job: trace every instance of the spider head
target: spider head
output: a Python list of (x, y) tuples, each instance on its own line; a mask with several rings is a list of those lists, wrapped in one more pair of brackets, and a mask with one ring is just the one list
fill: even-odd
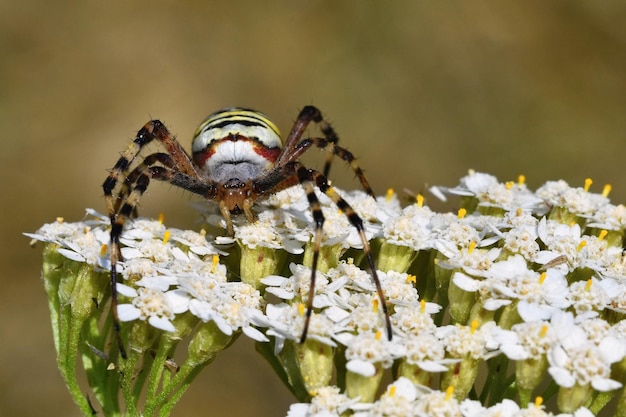
[(250, 185), (237, 178), (231, 178), (223, 183), (221, 187), (222, 189), (222, 200), (230, 212), (234, 214), (240, 214), (244, 209), (244, 200), (249, 196), (250, 190)]

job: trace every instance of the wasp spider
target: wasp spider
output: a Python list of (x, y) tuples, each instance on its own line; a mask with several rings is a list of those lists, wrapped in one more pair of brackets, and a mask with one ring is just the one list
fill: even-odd
[[(333, 156), (339, 157), (351, 166), (366, 192), (373, 196), (370, 186), (351, 152), (337, 145), (338, 137), (329, 123), (324, 120), (320, 111), (312, 106), (306, 106), (300, 113), (284, 143), (275, 125), (263, 113), (241, 108), (227, 108), (214, 113), (207, 117), (196, 130), (192, 145), (192, 157), (188, 154), (160, 120), (152, 120), (140, 129), (132, 144), (123, 152), (103, 184), (111, 224), (110, 273), (114, 327), (121, 355), (126, 356), (121, 342), (119, 318), (117, 312), (117, 263), (121, 261), (120, 240), (126, 221), (135, 213), (137, 204), (152, 179), (164, 181), (217, 203), (226, 223), (229, 235), (233, 235), (232, 215), (244, 214), (249, 222), (253, 220), (252, 204), (293, 185), (301, 184), (307, 195), (315, 225), (310, 291), (301, 341), (305, 341), (312, 312), (315, 279), (322, 236), (324, 218), (314, 187), (325, 193), (347, 217), (359, 233), (385, 317), (388, 336), (391, 340), (391, 324), (374, 262), (364, 230), (363, 221), (350, 206), (329, 184), (327, 177)], [(308, 168), (300, 162), (300, 157), (313, 146), (329, 150), (323, 172)], [(160, 142), (165, 151), (149, 154), (132, 166), (145, 145), (154, 141)], [(311, 121), (318, 125), (324, 137), (301, 137)]]

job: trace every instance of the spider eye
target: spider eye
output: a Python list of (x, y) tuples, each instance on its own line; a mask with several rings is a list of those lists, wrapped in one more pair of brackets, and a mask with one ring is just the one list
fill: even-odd
[(245, 186), (245, 182), (242, 181), (236, 178), (232, 178), (234, 179), (230, 179), (223, 184), (224, 189), (233, 189), (242, 188)]

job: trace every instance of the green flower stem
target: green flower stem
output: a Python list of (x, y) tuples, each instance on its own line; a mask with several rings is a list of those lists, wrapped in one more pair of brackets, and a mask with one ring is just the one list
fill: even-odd
[(382, 245), (381, 245), (377, 262), (377, 268), (380, 270), (385, 272), (392, 271), (403, 273), (407, 271), (417, 256), (417, 252), (410, 247), (396, 245), (383, 241)]
[(483, 215), (487, 216), (500, 217), (504, 217), (504, 216), (506, 212), (503, 208), (491, 206), (477, 206), (477, 211)]
[(131, 349), (127, 353), (128, 357), (126, 360), (119, 358), (119, 364), (121, 377), (120, 386), (125, 404), (126, 408), (126, 414), (132, 417), (138, 417), (141, 415), (145, 415), (149, 416), (152, 414), (143, 414), (138, 412), (137, 403), (138, 398), (134, 394), (133, 385), (136, 366), (142, 356), (140, 352)]
[(310, 401), (310, 396), (306, 390), (302, 381), (300, 373), (293, 371), (297, 368), (295, 364), (295, 355), (286, 353), (293, 349), (293, 342), (289, 340), (285, 341), (285, 345), (278, 355), (274, 355), (275, 341), (273, 338), (269, 343), (259, 342), (255, 343), (255, 348), (272, 367), (274, 371), (289, 390), (293, 394), (295, 398), (302, 402)]
[(448, 269), (445, 269), (438, 265), (439, 262), (447, 259), (442, 253), (436, 252), (433, 260), (434, 270), (434, 278), (436, 291), (436, 302), (443, 307), (435, 316), (434, 319), (435, 323), (440, 324), (442, 323), (447, 313), (447, 307), (449, 306), (448, 291), (453, 271)]
[[(283, 348), (278, 355), (275, 356), (282, 370), (281, 374), (284, 375), (283, 380), (297, 399), (302, 402), (308, 402), (312, 398), (304, 380), (304, 376), (299, 367), (297, 342), (290, 340), (285, 340)], [(274, 356), (273, 351), (267, 351), (268, 354)]]
[(156, 397), (159, 386), (166, 386), (170, 383), (169, 376), (171, 374), (165, 372), (167, 361), (171, 358), (176, 347), (180, 341), (191, 333), (198, 322), (197, 318), (190, 314), (186, 314), (177, 317), (174, 321), (176, 331), (172, 333), (168, 332), (163, 332), (159, 338), (158, 347), (154, 356), (150, 370), (147, 392), (147, 396), (148, 400)]
[(63, 346), (67, 347), (59, 359), (59, 367), (64, 378), (71, 395), (81, 411), (83, 415), (88, 416), (93, 414), (92, 408), (83, 393), (77, 379), (77, 363), (81, 331), (83, 323), (75, 319), (70, 319), (66, 329), (66, 338), (62, 340)]
[(567, 279), (569, 284), (580, 281), (586, 281), (593, 277), (596, 273), (590, 268), (576, 268), (567, 275)]
[(563, 224), (569, 225), (577, 222), (583, 229), (587, 220), (573, 213), (566, 207), (553, 206), (547, 217), (549, 220), (553, 220)]
[[(191, 384), (199, 373), (205, 368), (203, 367), (207, 365), (211, 362), (207, 362), (202, 365), (188, 370), (184, 375), (184, 379), (182, 381), (178, 386), (176, 390), (172, 391), (165, 403), (163, 403), (159, 410), (159, 417), (165, 417), (170, 415), (174, 407), (182, 397)], [(171, 382), (174, 383), (174, 378)]]
[(469, 317), (466, 323), (471, 323), (475, 320), (481, 325), (494, 320), (495, 311), (484, 309), (484, 304), (480, 298), (472, 307), (470, 311)]
[[(605, 230), (606, 234), (604, 239), (609, 247), (613, 247), (622, 248), (623, 244), (624, 231), (620, 230)], [(598, 228), (592, 227), (587, 227), (586, 234), (595, 236), (599, 236), (602, 230)]]
[(334, 349), (328, 345), (311, 338), (309, 338), (303, 343), (299, 343), (294, 345), (297, 366), (302, 376), (303, 382), (308, 393), (312, 395), (320, 388), (329, 385), (333, 374), (333, 357)]
[(151, 365), (147, 385), (146, 394), (147, 402), (146, 409), (150, 409), (150, 402), (157, 398), (159, 389), (163, 381), (162, 380), (163, 374), (167, 369), (165, 365), (167, 360), (171, 356), (172, 350), (175, 345), (168, 337), (168, 339), (161, 337)]
[(518, 309), (518, 300), (512, 300), (511, 304), (504, 307), (500, 316), (498, 320), (498, 324), (502, 329), (507, 330), (511, 330), (512, 326), (521, 322), (522, 320), (519, 314)]
[[(327, 272), (328, 270), (337, 266), (342, 255), (345, 251), (343, 244), (328, 245), (322, 245), (320, 248), (318, 266), (317, 270), (323, 273)], [(302, 264), (310, 268), (312, 265), (314, 244), (310, 242), (305, 245), (305, 249)]]
[(501, 401), (506, 398), (512, 398), (515, 394), (515, 375), (507, 373), (509, 366), (509, 359), (504, 355), (500, 355), (497, 357), (492, 359), (487, 363), (488, 367), (487, 380), (481, 394), (480, 399), (481, 403), (493, 405)]
[(527, 404), (532, 401), (532, 394), (534, 389), (538, 387), (543, 380), (548, 367), (548, 361), (546, 356), (542, 355), (539, 359), (528, 359), (515, 362), (516, 366), (516, 381), (518, 392), (520, 399), (520, 404)]
[(602, 410), (615, 395), (617, 391), (606, 391), (604, 392), (596, 392), (591, 403), (588, 407), (591, 412), (596, 415)]
[(241, 243), (238, 244), (241, 250), (240, 269), (240, 276), (242, 281), (258, 289), (263, 287), (260, 280), (270, 275), (277, 273), (285, 262), (287, 255), (285, 251), (277, 249), (258, 246), (251, 248)]
[(176, 346), (176, 342), (172, 339), (163, 335), (153, 360), (148, 383), (147, 396), (147, 404), (146, 409), (156, 408), (157, 404), (152, 404), (152, 402), (162, 401), (161, 395), (158, 391), (159, 387), (164, 391), (171, 389), (173, 378), (170, 378), (170, 374), (167, 370), (166, 363), (171, 356), (174, 348)]
[(462, 196), (460, 200), (460, 203), (461, 207), (466, 209), (468, 214), (470, 214), (474, 212), (477, 208), (479, 203), (479, 201), (476, 197), (472, 196)]
[(82, 413), (87, 416), (93, 415), (93, 409), (83, 392), (77, 379), (77, 368), (78, 354), (84, 346), (82, 342), (82, 333), (85, 322), (94, 311), (97, 304), (93, 301), (102, 299), (102, 286), (98, 281), (102, 275), (93, 272), (93, 267), (68, 260), (58, 253), (58, 246), (50, 244), (44, 247), (43, 274), (44, 286), (48, 295), (51, 318), (57, 356), (58, 367), (72, 397)]
[(626, 388), (622, 388), (620, 391), (619, 397), (615, 407), (616, 413), (615, 417), (626, 417)]
[(101, 331), (98, 327), (99, 316), (92, 316), (83, 330), (83, 338), (86, 342), (81, 344), (81, 350), (83, 366), (86, 374), (88, 383), (101, 406), (102, 410), (106, 410), (107, 415), (120, 415), (119, 392), (119, 384), (120, 386), (119, 374), (112, 363), (117, 362), (117, 349), (112, 350), (107, 356), (104, 352), (107, 337), (111, 331), (112, 317), (108, 309), (103, 311), (106, 319)]
[(470, 314), (476, 302), (476, 294), (472, 292), (467, 292), (456, 285), (453, 280), (450, 280), (448, 289), (449, 309), (449, 313), (453, 323), (464, 324), (468, 324), (470, 319)]
[[(158, 410), (158, 415), (168, 416), (171, 410), (186, 391), (192, 382), (202, 369), (213, 361), (218, 353), (234, 342), (241, 333), (235, 333), (228, 335), (222, 333), (214, 322), (210, 322), (200, 325), (189, 344), (189, 355), (177, 373), (170, 381), (163, 385), (161, 392), (155, 393), (154, 397), (149, 397), (143, 415), (148, 416), (156, 415)], [(161, 365), (155, 360), (154, 366)], [(162, 351), (168, 351), (165, 346)]]
[(585, 404), (591, 397), (593, 393), (593, 389), (590, 384), (582, 385), (575, 384), (572, 388), (559, 387), (557, 397), (557, 404), (560, 411), (566, 413), (572, 413)]
[(60, 352), (60, 334), (59, 336), (60, 313), (61, 309), (59, 297), (59, 290), (60, 282), (63, 276), (63, 270), (62, 266), (66, 259), (58, 253), (58, 245), (54, 244), (45, 244), (43, 250), (42, 277), (44, 285), (44, 289), (47, 295), (50, 313), (54, 343), (57, 356)]
[(418, 365), (408, 363), (405, 359), (401, 359), (398, 368), (398, 377), (405, 377), (412, 381), (415, 384), (419, 385), (430, 386), (431, 383), (435, 374), (434, 373), (422, 370)]
[(460, 363), (450, 365), (450, 369), (443, 375), (440, 386), (442, 391), (447, 390), (450, 386), (454, 387), (454, 396), (460, 401), (466, 398), (473, 386), (478, 373), (478, 368), (482, 360), (467, 356), (462, 358)]
[(415, 287), (419, 290), (420, 299), (423, 299), (427, 301), (433, 301), (436, 294), (436, 286), (434, 277), (435, 271), (434, 259), (438, 252), (434, 250), (420, 250), (417, 254), (416, 259), (409, 268), (408, 272), (416, 277)]
[(374, 402), (376, 395), (381, 383), (383, 374), (383, 369), (381, 363), (375, 363), (376, 371), (373, 376), (365, 376), (349, 371), (346, 372), (346, 394), (351, 398), (360, 398), (360, 402), (366, 403), (370, 403)]

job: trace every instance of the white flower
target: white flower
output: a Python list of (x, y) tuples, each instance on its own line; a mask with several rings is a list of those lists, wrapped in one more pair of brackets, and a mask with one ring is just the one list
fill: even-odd
[(175, 313), (168, 299), (167, 294), (154, 289), (144, 288), (138, 288), (136, 296), (132, 299), (131, 304), (122, 304), (118, 305), (118, 310), (119, 318), (121, 322), (136, 320), (134, 319), (146, 320), (154, 327), (165, 331), (174, 332), (175, 328), (171, 321), (175, 317)]
[(587, 336), (589, 341), (598, 345), (609, 333), (611, 329), (611, 325), (605, 320), (601, 318), (596, 317), (592, 318), (585, 319), (580, 322), (581, 327)]
[[(266, 308), (267, 324), (269, 328), (266, 333), (269, 336), (275, 336), (276, 340), (275, 353), (278, 354), (282, 349), (285, 340), (290, 340), (299, 341), (303, 333), (305, 320), (304, 315), (307, 307), (303, 304), (282, 304), (267, 304)], [(311, 315), (307, 336), (308, 339), (314, 339), (330, 346), (336, 346), (336, 343), (331, 339), (335, 338), (335, 323), (326, 315), (325, 311), (319, 314), (314, 311)]]
[(351, 260), (347, 261), (341, 261), (336, 268), (331, 268), (325, 275), (335, 283), (338, 282), (338, 289), (345, 289), (348, 293), (352, 293), (349, 291), (360, 292), (366, 292), (370, 293), (376, 290), (370, 273), (353, 264)]
[[(385, 328), (384, 317), (379, 307), (379, 300), (376, 293), (356, 293), (351, 295), (347, 308), (350, 309), (350, 314), (346, 319), (344, 324), (346, 328), (359, 333), (369, 334)], [(343, 337), (339, 340), (346, 345), (346, 342)]]
[(611, 365), (623, 359), (626, 354), (626, 346), (623, 341), (609, 335), (603, 339), (599, 343), (590, 341), (582, 328), (576, 324), (573, 315), (569, 313), (557, 313), (553, 319), (552, 323), (559, 341), (553, 345), (548, 354), (548, 358), (550, 365), (548, 371), (558, 385), (567, 388), (572, 387), (576, 384), (583, 386), (589, 384), (598, 391), (608, 391), (616, 389), (623, 385), (618, 382), (610, 379)]
[(281, 208), (285, 209), (296, 210), (303, 212), (309, 209), (309, 204), (306, 197), (306, 194), (303, 187), (299, 184), (292, 187), (287, 188), (269, 196), (265, 202), (268, 206)]
[(585, 343), (567, 350), (559, 346), (553, 348), (548, 356), (551, 365), (548, 370), (558, 385), (567, 388), (572, 388), (575, 384), (582, 385), (591, 384), (593, 388), (599, 391), (608, 391), (620, 388), (623, 384), (610, 378), (610, 365), (620, 359), (612, 348), (621, 347), (619, 350), (623, 358), (623, 345), (616, 342), (612, 339), (607, 339), (598, 346), (591, 343)]
[(287, 417), (329, 417), (334, 416), (338, 417), (342, 415), (353, 406), (358, 403), (358, 399), (351, 399), (340, 392), (339, 388), (332, 386), (328, 386), (317, 389), (312, 399), (310, 404), (304, 403), (297, 403), (290, 406)]
[[(570, 270), (573, 270), (579, 264), (580, 254), (579, 250), (582, 239), (580, 226), (576, 223), (572, 225), (567, 225), (550, 220), (548, 220), (544, 217), (540, 221), (538, 225), (538, 233), (539, 237), (549, 250), (556, 254), (565, 256)], [(552, 259), (556, 257), (552, 255)]]
[(419, 416), (431, 416), (454, 417), (460, 417), (461, 413), (460, 406), (457, 400), (448, 392), (434, 391), (419, 396), (414, 406), (414, 415)]
[(467, 176), (461, 178), (460, 183), (457, 187), (446, 190), (451, 194), (454, 194), (464, 196), (477, 196), (488, 192), (493, 187), (497, 186), (499, 183), (496, 177), (492, 175), (483, 173), (478, 173), (472, 170), (471, 169)]
[(69, 223), (60, 218), (56, 221), (42, 226), (36, 233), (24, 233), (24, 235), (30, 237), (35, 241), (39, 241), (57, 244), (60, 246), (58, 252), (67, 258), (77, 262), (83, 262), (104, 269), (109, 269), (109, 261), (106, 249), (109, 243), (109, 233), (102, 229), (103, 223), (102, 216), (91, 209), (87, 209), (87, 214), (98, 217), (96, 220), (86, 220), (81, 222)]
[(472, 246), (460, 250), (453, 256), (447, 260), (439, 262), (439, 266), (446, 269), (460, 269), (468, 275), (475, 277), (483, 277), (489, 272), (494, 262), (501, 253), (501, 249), (497, 248), (489, 249), (480, 249)]
[(188, 247), (191, 252), (201, 256), (221, 253), (223, 252), (217, 250), (214, 246), (207, 241), (205, 233), (200, 233), (189, 230), (169, 229), (171, 235), (170, 239), (180, 243)]
[(589, 220), (588, 226), (600, 229), (620, 231), (626, 229), (626, 207), (622, 204), (618, 205), (606, 204), (597, 209), (597, 210)]
[(431, 315), (440, 311), (441, 307), (434, 303), (428, 303), (424, 302), (423, 307), (421, 304), (419, 309), (414, 306), (407, 307), (397, 306), (390, 318), (393, 326), (394, 332), (403, 335), (418, 335), (424, 333), (429, 333), (434, 331), (436, 327)]
[[(520, 411), (520, 406), (512, 400), (505, 399), (500, 403), (495, 404), (488, 408), (482, 406), (479, 401), (474, 401), (467, 399), (460, 404), (461, 413), (465, 417), (523, 417), (526, 415), (517, 415)], [(533, 415), (527, 417), (540, 417)]]
[[(285, 247), (283, 236), (276, 230), (271, 219), (266, 216), (260, 216), (256, 222), (252, 223), (247, 223), (243, 225), (235, 227), (235, 238), (241, 242), (241, 244), (255, 250), (257, 246), (275, 249), (279, 249)], [(266, 214), (270, 212), (262, 212)]]
[[(381, 209), (381, 205), (375, 198), (360, 190), (346, 191), (342, 190), (340, 193), (353, 209), (357, 212), (364, 222), (378, 222)], [(389, 205), (384, 203), (383, 207), (387, 207)]]
[(457, 326), (451, 325), (439, 327), (435, 333), (443, 342), (450, 357), (455, 358), (462, 358), (469, 357), (475, 359), (486, 359), (495, 355), (497, 346), (493, 337), (493, 331), (496, 326), (494, 322), (487, 322), (479, 328), (473, 326)]
[[(295, 300), (299, 302), (306, 302), (309, 296), (311, 280), (311, 269), (299, 264), (291, 263), (289, 268), (293, 275), (288, 278), (280, 276), (271, 276), (261, 279), (262, 284), (267, 285), (266, 291), (284, 300)], [(321, 308), (329, 305), (328, 296), (324, 294), (329, 283), (328, 278), (320, 272), (316, 270), (315, 287), (315, 296), (313, 300), (313, 304), (315, 308)]]
[(604, 205), (608, 204), (609, 199), (599, 194), (591, 193), (579, 187), (575, 188), (570, 187), (564, 180), (552, 181), (547, 182), (536, 191), (536, 195), (543, 199), (552, 206), (562, 207), (566, 209), (570, 212), (582, 216), (591, 216)]
[(599, 281), (593, 277), (586, 281), (577, 281), (570, 285), (569, 290), (569, 299), (573, 307), (578, 314), (590, 311), (602, 311), (609, 303), (611, 298), (608, 293), (604, 288), (605, 285), (609, 285), (610, 281)]
[(566, 278), (561, 271), (551, 268), (541, 273), (530, 270), (527, 261), (519, 255), (515, 255), (504, 261), (494, 263), (490, 270), (486, 273), (486, 277), (495, 279), (487, 281), (493, 285), (492, 291), (505, 298), (520, 300), (519, 311), (527, 321), (543, 319), (548, 319), (554, 310), (567, 308), (570, 304), (567, 298), (569, 293)]
[(505, 235), (504, 249), (514, 254), (518, 254), (524, 257), (528, 261), (534, 261), (540, 250), (539, 244), (536, 241), (538, 237), (536, 227), (532, 227), (524, 225), (524, 226), (512, 228)]
[(378, 274), (385, 298), (394, 304), (404, 305), (411, 304), (417, 305), (419, 301), (418, 291), (413, 284), (415, 277), (405, 273), (401, 273), (394, 271), (389, 271), (387, 272), (379, 272)]
[(176, 294), (186, 293), (188, 302), (187, 307), (190, 312), (205, 322), (213, 321), (224, 334), (229, 335), (240, 329), (248, 336), (257, 341), (269, 341), (266, 337), (253, 326), (263, 326), (267, 324), (267, 320), (260, 311), (262, 300), (260, 293), (250, 285), (239, 282), (223, 282), (206, 277), (189, 276), (179, 278), (179, 284), (180, 290), (172, 292)]
[(526, 184), (520, 181), (516, 183), (512, 182), (500, 183), (495, 176), (470, 170), (469, 174), (461, 179), (460, 183), (457, 187), (451, 188), (443, 188), (442, 190), (448, 193), (467, 197), (471, 196), (477, 199), (479, 203), (479, 207), (492, 207), (501, 208), (507, 210), (514, 210), (518, 208), (533, 209), (541, 205), (541, 200), (527, 189)]
[(509, 358), (516, 361), (530, 359), (538, 359), (548, 353), (549, 349), (557, 342), (557, 335), (552, 328), (550, 322), (540, 321), (516, 324), (508, 331), (497, 329), (494, 335), (499, 343), (500, 350)]
[(376, 371), (375, 364), (379, 364), (384, 368), (389, 368), (399, 353), (397, 346), (384, 337), (380, 331), (376, 333), (361, 333), (351, 338), (347, 346), (346, 353), (346, 357), (347, 361), (346, 368), (352, 372), (368, 377), (374, 375)]
[(372, 406), (368, 413), (369, 416), (411, 416), (415, 415), (414, 410), (414, 404), (418, 395), (418, 391), (413, 383), (406, 378), (401, 377), (388, 386), (386, 390), (376, 402)]
[(477, 230), (466, 221), (456, 221), (448, 224), (447, 227), (434, 231), (438, 231), (437, 238), (440, 240), (444, 240), (456, 245), (457, 248), (468, 248), (472, 245), (477, 245), (481, 240), (481, 233)]
[(456, 360), (445, 359), (445, 346), (434, 334), (428, 333), (422, 333), (417, 335), (410, 335), (404, 338), (400, 339), (400, 343), (403, 348), (403, 356), (409, 364), (415, 365), (428, 372), (444, 372), (448, 370), (447, 364)]
[(400, 215), (390, 217), (383, 225), (383, 234), (387, 242), (399, 246), (407, 246), (412, 248), (417, 251), (431, 247), (432, 243), (431, 241), (432, 235), (430, 221), (433, 214), (431, 210), (426, 207), (421, 207), (416, 204), (414, 204), (405, 208)]

